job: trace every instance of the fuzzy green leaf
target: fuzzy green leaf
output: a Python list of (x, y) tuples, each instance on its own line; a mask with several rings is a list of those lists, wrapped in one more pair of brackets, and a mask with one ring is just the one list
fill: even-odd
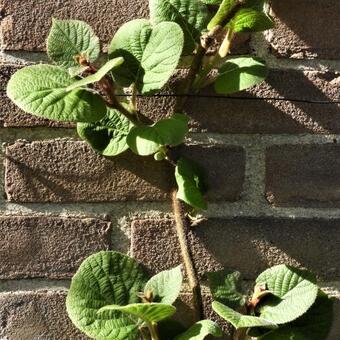
[(68, 72), (71, 77), (76, 77), (80, 75), (84, 72), (89, 69), (89, 66), (85, 66), (77, 65), (78, 66), (73, 66), (68, 68)]
[(131, 258), (125, 255), (115, 252), (103, 251), (91, 256), (84, 261), (72, 279), (71, 286), (66, 299), (66, 306), (68, 314), (75, 326), (90, 337), (97, 339), (134, 340), (137, 338), (138, 328), (137, 324), (138, 318), (134, 318), (119, 311), (106, 311), (102, 313), (97, 313), (102, 307), (113, 304), (123, 306), (138, 303), (139, 299), (137, 295), (143, 288), (147, 280), (146, 275), (140, 266)]
[(318, 288), (315, 276), (305, 271), (300, 270), (283, 265), (279, 265), (271, 268), (260, 274), (256, 281), (257, 284), (265, 284), (267, 288), (274, 296), (267, 297), (264, 303), (259, 306), (260, 316), (265, 319), (277, 324), (284, 324), (292, 321), (303, 315), (311, 307), (315, 301), (318, 293)]
[(72, 84), (65, 90), (70, 91), (74, 89), (82, 87), (86, 87), (86, 85), (92, 84), (96, 82), (98, 82), (103, 79), (106, 75), (108, 73), (113, 69), (119, 66), (124, 62), (124, 58), (118, 57), (120, 58), (115, 58), (109, 61), (102, 66), (96, 73), (77, 81)]
[(106, 110), (106, 106), (104, 101), (99, 95), (84, 89), (77, 89), (67, 92), (66, 89), (71, 85), (77, 81), (69, 75), (68, 71), (56, 66), (48, 65), (33, 65), (21, 69), (14, 74), (8, 83), (7, 92), (8, 97), (19, 107), (26, 112), (52, 120), (61, 121), (94, 122), (99, 120), (105, 116)]
[(207, 210), (207, 204), (202, 194), (203, 189), (203, 175), (201, 171), (197, 165), (190, 161), (184, 158), (180, 158), (177, 163), (175, 171), (175, 176), (178, 187), (177, 198), (183, 201), (196, 209)]
[(150, 16), (152, 24), (157, 24), (164, 21), (171, 22), (176, 22), (182, 28), (184, 35), (184, 44), (183, 55), (191, 54), (200, 41), (200, 37), (203, 30), (206, 29), (210, 15), (207, 7), (203, 3), (198, 0), (149, 0), (150, 8)]
[(205, 339), (208, 335), (211, 335), (215, 337), (221, 337), (223, 333), (222, 332), (219, 326), (213, 322), (209, 320), (203, 320), (201, 321), (200, 321), (195, 324), (184, 333), (176, 337), (175, 340), (201, 340)]
[(256, 57), (232, 57), (227, 60), (223, 66), (219, 69), (219, 73), (217, 78), (215, 82), (215, 89), (217, 93), (224, 94), (229, 94), (244, 90), (257, 84), (263, 81), (267, 77), (268, 71), (264, 61)]
[(153, 293), (153, 301), (158, 302), (165, 304), (173, 304), (179, 296), (181, 290), (183, 278), (181, 269), (181, 265), (173, 269), (164, 271), (157, 274), (150, 279), (147, 283), (144, 289), (146, 295), (149, 290)]
[(221, 4), (223, 0), (199, 0), (202, 2), (209, 5), (219, 5)]
[(241, 274), (238, 272), (231, 272), (224, 270), (217, 272), (206, 273), (209, 281), (209, 286), (211, 290), (213, 298), (218, 301), (226, 305), (231, 308), (235, 309), (242, 306), (246, 303), (246, 296), (240, 292), (241, 288), (240, 286)]
[(119, 311), (125, 314), (131, 315), (135, 317), (139, 318), (146, 322), (152, 323), (153, 322), (158, 322), (162, 320), (166, 319), (172, 316), (176, 312), (176, 308), (172, 306), (167, 304), (157, 303), (138, 303), (134, 304), (130, 304), (125, 306), (113, 305), (109, 305), (102, 308), (97, 313), (101, 313), (109, 311)]
[(188, 131), (188, 117), (181, 114), (175, 114), (172, 118), (160, 120), (160, 121), (151, 126), (135, 126), (130, 132), (127, 138), (127, 142), (132, 151), (137, 154), (143, 156), (151, 155), (159, 151), (161, 147), (169, 145), (174, 146), (182, 143)]
[(264, 12), (258, 11), (248, 8), (243, 8), (237, 12), (232, 20), (228, 26), (235, 32), (257, 32), (264, 31), (270, 29), (274, 27), (274, 23)]
[(295, 340), (323, 340), (327, 339), (333, 320), (333, 300), (329, 298), (326, 294), (320, 292), (313, 306), (304, 315), (293, 322), (278, 329), (267, 333), (260, 339), (265, 340), (284, 340), (288, 339)]
[(78, 65), (75, 59), (76, 56), (82, 56), (86, 58), (89, 63), (93, 62), (98, 58), (100, 51), (100, 46), (99, 39), (95, 34), (90, 26), (84, 22), (77, 20), (62, 20), (52, 19), (52, 27), (47, 40), (47, 52), (50, 59), (58, 65), (67, 68)]
[(217, 12), (208, 25), (208, 29), (210, 30), (214, 28), (215, 26), (222, 25), (230, 13), (237, 4), (239, 0), (223, 0), (221, 3)]
[(77, 123), (77, 131), (80, 137), (88, 143), (97, 152), (105, 156), (116, 156), (124, 152), (129, 148), (126, 141), (126, 138), (133, 125), (128, 119), (117, 110), (108, 108), (107, 115), (101, 120), (95, 123)]
[(237, 329), (242, 328), (254, 327), (258, 327), (277, 328), (277, 325), (269, 320), (266, 320), (265, 318), (246, 315), (243, 315), (224, 305), (216, 301), (211, 304), (213, 309), (217, 314), (230, 323)]
[(170, 22), (163, 22), (153, 26), (146, 19), (137, 19), (127, 23), (120, 28), (114, 37), (109, 48), (110, 58), (123, 57), (125, 62), (118, 68), (114, 70), (113, 74), (116, 80), (123, 86), (127, 87), (134, 83), (138, 91), (143, 94), (149, 94), (162, 88), (169, 79), (177, 67), (183, 49), (184, 39), (182, 29), (176, 23)]

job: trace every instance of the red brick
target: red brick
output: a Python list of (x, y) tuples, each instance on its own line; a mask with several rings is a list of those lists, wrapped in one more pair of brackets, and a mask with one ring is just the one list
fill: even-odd
[(55, 278), (71, 278), (83, 260), (92, 254), (101, 250), (110, 249), (111, 237), (111, 230), (108, 222), (102, 220), (90, 218), (83, 219), (51, 217), (0, 217), (0, 279), (12, 279), (42, 277)]
[[(210, 219), (195, 226), (189, 236), (190, 244), (197, 270), (201, 277), (207, 272), (219, 270), (224, 268), (241, 271), (245, 279), (253, 279), (264, 270), (271, 266), (282, 263), (299, 267), (307, 268), (316, 273), (319, 277), (327, 279), (340, 277), (340, 255), (338, 250), (340, 242), (339, 230), (340, 220), (306, 219), (282, 219), (266, 218), (256, 219), (236, 218), (234, 219)], [(175, 236), (173, 221), (168, 219), (160, 220), (135, 220), (132, 225), (132, 238), (131, 249), (132, 255), (152, 272), (157, 272), (177, 266), (181, 261), (180, 252), (176, 234)]]
[(340, 147), (335, 144), (328, 144), (326, 145), (288, 145), (274, 146), (267, 149), (266, 154), (266, 195), (269, 202), (276, 206), (291, 207), (340, 207), (340, 194), (339, 190), (340, 184)]
[(339, 44), (340, 28), (340, 2), (337, 0), (331, 0), (327, 1), (321, 0), (287, 0), (285, 1), (272, 1), (272, 7), (276, 20), (277, 27), (267, 35), (267, 37), (271, 47), (272, 53), (280, 57), (286, 57), (299, 59), (306, 58), (340, 59), (340, 48)]
[(66, 292), (60, 291), (39, 291), (36, 292), (4, 293), (0, 295), (0, 335), (1, 339), (16, 340), (34, 340), (38, 339), (61, 340), (66, 340), (75, 339), (84, 340), (89, 338), (81, 333), (73, 326), (66, 313), (65, 302)]
[[(90, 149), (85, 143), (67, 140), (52, 140), (40, 142), (18, 142), (6, 148), (5, 175), (5, 186), (7, 197), (10, 201), (25, 202), (76, 202), (83, 201), (90, 202), (113, 201), (162, 201), (169, 198), (169, 194), (174, 185), (173, 169), (167, 162), (155, 162), (152, 157), (139, 157), (129, 152), (117, 157), (109, 159), (100, 156)], [(194, 146), (186, 147), (183, 153), (206, 168), (211, 190), (206, 197), (213, 201), (233, 201), (239, 199), (243, 187), (245, 163), (245, 157), (243, 149), (238, 147), (225, 147)]]

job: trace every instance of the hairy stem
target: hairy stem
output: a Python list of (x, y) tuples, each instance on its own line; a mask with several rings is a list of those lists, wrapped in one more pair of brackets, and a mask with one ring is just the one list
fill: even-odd
[(189, 248), (188, 239), (187, 240), (188, 232), (190, 227), (184, 215), (184, 204), (177, 199), (177, 191), (175, 190), (172, 195), (173, 209), (175, 217), (175, 224), (182, 257), (190, 288), (193, 297), (194, 313), (194, 320), (197, 321), (201, 320), (203, 317), (202, 298), (201, 293), (201, 289), (198, 278)]
[(149, 330), (151, 338), (151, 340), (159, 340), (159, 337), (157, 328), (157, 324), (156, 323), (152, 323), (151, 322), (147, 323), (147, 326)]
[(235, 330), (233, 336), (233, 340), (245, 340), (250, 339), (247, 335), (247, 328), (240, 328), (242, 329)]

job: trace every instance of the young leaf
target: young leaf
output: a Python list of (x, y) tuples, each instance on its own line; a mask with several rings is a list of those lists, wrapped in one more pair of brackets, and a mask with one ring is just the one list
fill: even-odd
[(151, 291), (153, 295), (153, 301), (171, 305), (175, 302), (179, 295), (181, 290), (183, 278), (181, 269), (181, 265), (173, 269), (164, 271), (163, 271), (152, 277), (147, 283), (143, 291), (147, 294), (147, 292)]
[(243, 315), (224, 305), (216, 301), (211, 304), (213, 309), (217, 314), (230, 323), (237, 329), (242, 328), (254, 327), (258, 327), (277, 328), (277, 325), (274, 323), (261, 317), (250, 316), (248, 315)]
[(238, 272), (230, 272), (225, 270), (221, 270), (223, 271), (207, 273), (210, 288), (214, 299), (226, 305), (231, 308), (236, 309), (246, 303), (246, 296), (240, 293), (241, 288), (240, 286), (241, 274)]
[(284, 340), (288, 339), (301, 340), (323, 340), (327, 339), (333, 320), (333, 300), (329, 298), (326, 294), (320, 292), (313, 306), (309, 309), (307, 313), (293, 322), (268, 333), (261, 337), (261, 340)]
[(68, 68), (68, 72), (71, 77), (76, 77), (80, 75), (84, 72), (89, 69), (89, 66), (85, 66), (77, 65), (78, 66), (73, 66)]
[(68, 71), (56, 66), (48, 65), (33, 65), (21, 69), (14, 74), (10, 80), (7, 87), (7, 95), (16, 105), (26, 112), (39, 116), (53, 120), (62, 121), (95, 122), (103, 118), (106, 112), (106, 106), (104, 101), (99, 95), (84, 89), (77, 89), (67, 92), (66, 90), (69, 86), (77, 81), (68, 74)]
[(219, 73), (217, 78), (215, 82), (215, 89), (217, 93), (224, 94), (229, 94), (244, 90), (261, 82), (267, 77), (268, 71), (264, 61), (256, 57), (232, 57), (227, 60), (223, 66), (219, 69)]
[(125, 306), (113, 305), (109, 305), (101, 308), (98, 312), (100, 314), (107, 311), (119, 311), (125, 314), (131, 315), (141, 319), (146, 322), (152, 323), (153, 322), (158, 322), (162, 320), (166, 319), (172, 316), (176, 312), (176, 308), (172, 306), (167, 304), (157, 303), (136, 303), (134, 304), (130, 304)]
[(271, 268), (262, 273), (257, 279), (256, 283), (261, 284), (265, 284), (267, 288), (274, 296), (267, 297), (264, 303), (259, 305), (260, 316), (265, 319), (277, 324), (282, 324), (290, 322), (296, 319), (305, 313), (312, 306), (316, 299), (318, 293), (318, 289), (315, 276), (305, 271), (300, 270), (283, 265), (279, 265)]
[(134, 83), (138, 91), (143, 94), (149, 94), (162, 88), (172, 75), (178, 64), (182, 52), (184, 41), (183, 32), (178, 24), (171, 22), (163, 22), (153, 26), (146, 19), (137, 19), (127, 23), (120, 28), (114, 37), (109, 48), (110, 58), (123, 57), (125, 61), (120, 67), (114, 70), (113, 74), (116, 80), (123, 86), (127, 87)]
[(160, 120), (160, 121), (151, 126), (137, 126), (132, 128), (127, 138), (127, 142), (132, 151), (137, 154), (143, 156), (147, 156), (155, 153), (163, 147), (168, 145), (175, 146), (182, 143), (188, 131), (188, 117), (181, 114), (175, 114), (172, 118)]
[(67, 68), (78, 65), (74, 57), (81, 56), (86, 58), (88, 62), (92, 63), (98, 58), (100, 51), (100, 46), (99, 39), (95, 34), (90, 26), (84, 22), (77, 20), (62, 20), (52, 19), (52, 27), (47, 40), (47, 52), (50, 59), (58, 65)]
[(174, 340), (201, 340), (205, 339), (208, 335), (211, 335), (215, 337), (221, 337), (223, 333), (222, 332), (219, 326), (217, 325), (213, 322), (209, 320), (204, 320), (200, 321), (195, 324), (184, 333), (176, 337)]
[(114, 109), (108, 108), (107, 115), (101, 120), (95, 123), (77, 123), (77, 131), (80, 137), (88, 143), (97, 152), (105, 156), (116, 156), (124, 152), (129, 148), (126, 141), (126, 137), (133, 126), (131, 122), (123, 115), (118, 111)]
[(152, 24), (157, 24), (164, 21), (175, 22), (182, 28), (184, 35), (184, 44), (183, 55), (190, 55), (200, 41), (201, 32), (207, 27), (209, 16), (209, 12), (207, 7), (203, 3), (198, 0), (149, 0), (150, 10), (150, 16)]
[(195, 164), (188, 160), (184, 158), (180, 158), (178, 162), (175, 170), (175, 174), (176, 180), (178, 187), (177, 198), (185, 202), (196, 209), (207, 210), (207, 204), (203, 197), (202, 193), (203, 189), (202, 174), (200, 170)]
[(67, 91), (72, 91), (72, 90), (77, 88), (84, 87), (87, 85), (92, 84), (96, 82), (98, 82), (103, 79), (106, 75), (108, 73), (113, 69), (119, 66), (124, 62), (124, 58), (118, 57), (120, 58), (115, 58), (109, 61), (102, 66), (96, 73), (75, 82), (69, 86), (68, 85)]
[(233, 9), (237, 4), (239, 0), (223, 0), (221, 3), (217, 12), (208, 25), (208, 29), (210, 30), (219, 25), (226, 24), (228, 23), (224, 23), (224, 21), (228, 16)]
[(137, 293), (142, 290), (146, 282), (146, 275), (136, 261), (125, 255), (115, 252), (103, 251), (89, 257), (83, 262), (72, 280), (70, 289), (67, 296), (66, 302), (66, 306), (68, 314), (75, 326), (90, 337), (98, 339), (136, 340), (138, 331), (138, 325), (133, 318), (118, 311), (107, 311), (102, 313), (98, 313), (99, 309), (105, 306), (114, 304), (123, 306), (130, 304), (138, 303), (139, 299)]
[(229, 27), (235, 32), (257, 32), (264, 31), (270, 29), (274, 27), (274, 23), (264, 12), (258, 11), (248, 8), (243, 8), (238, 11), (230, 22)]

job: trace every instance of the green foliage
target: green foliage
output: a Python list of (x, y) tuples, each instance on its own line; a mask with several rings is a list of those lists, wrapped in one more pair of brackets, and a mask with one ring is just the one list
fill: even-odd
[(208, 29), (210, 30), (214, 28), (215, 26), (222, 25), (224, 21), (228, 16), (236, 5), (237, 5), (238, 1), (239, 0), (223, 0), (221, 3), (217, 12), (208, 25)]
[(52, 27), (47, 40), (47, 52), (50, 59), (55, 63), (60, 66), (67, 68), (78, 65), (75, 58), (81, 56), (91, 63), (95, 61), (99, 57), (100, 49), (99, 39), (95, 34), (90, 26), (84, 22), (76, 20), (62, 20), (52, 19)]
[(221, 4), (223, 0), (199, 0), (202, 2), (209, 5), (219, 5)]
[(161, 120), (151, 126), (137, 126), (132, 128), (127, 138), (127, 142), (132, 151), (137, 154), (143, 156), (151, 155), (157, 152), (165, 146), (175, 146), (183, 143), (185, 136), (188, 131), (188, 117), (181, 114), (176, 114), (171, 118)]
[(190, 54), (196, 47), (200, 40), (201, 33), (205, 30), (210, 16), (207, 8), (203, 3), (198, 0), (149, 0), (150, 8), (150, 19), (152, 23), (157, 24), (164, 21), (175, 22), (182, 28), (184, 35), (184, 45), (183, 54), (186, 55)]
[(135, 340), (138, 332), (138, 325), (136, 321), (129, 316), (119, 311), (112, 310), (99, 313), (97, 312), (105, 306), (113, 304), (123, 306), (138, 303), (139, 299), (137, 293), (143, 289), (147, 279), (145, 274), (141, 267), (132, 259), (122, 254), (115, 252), (101, 252), (87, 258), (82, 264), (73, 278), (66, 302), (67, 311), (72, 321), (76, 327), (92, 338), (101, 339), (113, 339), (122, 340), (128, 339)]
[(209, 286), (211, 290), (212, 295), (215, 300), (224, 304), (231, 308), (237, 309), (238, 308), (245, 305), (246, 301), (246, 296), (240, 292), (241, 288), (240, 286), (241, 276), (240, 272), (231, 272), (224, 270), (218, 272), (206, 273), (209, 281)]
[(256, 57), (230, 57), (225, 63), (219, 70), (218, 76), (215, 82), (215, 89), (217, 93), (224, 94), (229, 94), (244, 90), (257, 84), (263, 81), (267, 77), (268, 71), (265, 65), (264, 61)]
[(99, 120), (105, 116), (106, 110), (106, 106), (104, 100), (97, 94), (85, 89), (75, 89), (71, 91), (67, 91), (68, 87), (77, 82), (77, 80), (71, 77), (67, 71), (57, 66), (45, 65), (33, 65), (21, 69), (14, 74), (10, 80), (7, 87), (7, 95), (16, 105), (26, 112), (49, 119), (60, 121), (94, 122)]
[(95, 123), (77, 123), (77, 131), (80, 137), (87, 142), (97, 152), (105, 156), (116, 156), (126, 151), (129, 147), (127, 143), (126, 138), (133, 125), (128, 119), (117, 110), (108, 108), (106, 116), (101, 120)]
[(153, 301), (158, 302), (165, 304), (173, 304), (179, 296), (181, 290), (183, 278), (182, 276), (181, 265), (173, 269), (161, 272), (150, 279), (146, 284), (144, 288), (144, 294), (146, 295), (152, 291)]
[(195, 324), (184, 333), (176, 337), (175, 340), (201, 340), (205, 339), (208, 335), (211, 335), (215, 337), (220, 337), (222, 336), (222, 332), (220, 328), (213, 322), (209, 320), (203, 320), (201, 321), (200, 321)]
[(109, 50), (110, 58), (123, 57), (125, 61), (122, 66), (114, 70), (114, 78), (123, 86), (129, 86), (134, 83), (141, 94), (149, 94), (162, 88), (172, 75), (178, 64), (183, 48), (184, 41), (183, 32), (178, 24), (171, 22), (162, 22), (154, 26), (144, 19), (139, 19), (128, 22), (120, 28), (114, 37), (110, 45)]
[(194, 163), (184, 158), (180, 158), (177, 163), (175, 171), (175, 176), (178, 187), (177, 198), (183, 201), (196, 209), (207, 210), (207, 204), (203, 197), (202, 193), (205, 189), (202, 170)]

